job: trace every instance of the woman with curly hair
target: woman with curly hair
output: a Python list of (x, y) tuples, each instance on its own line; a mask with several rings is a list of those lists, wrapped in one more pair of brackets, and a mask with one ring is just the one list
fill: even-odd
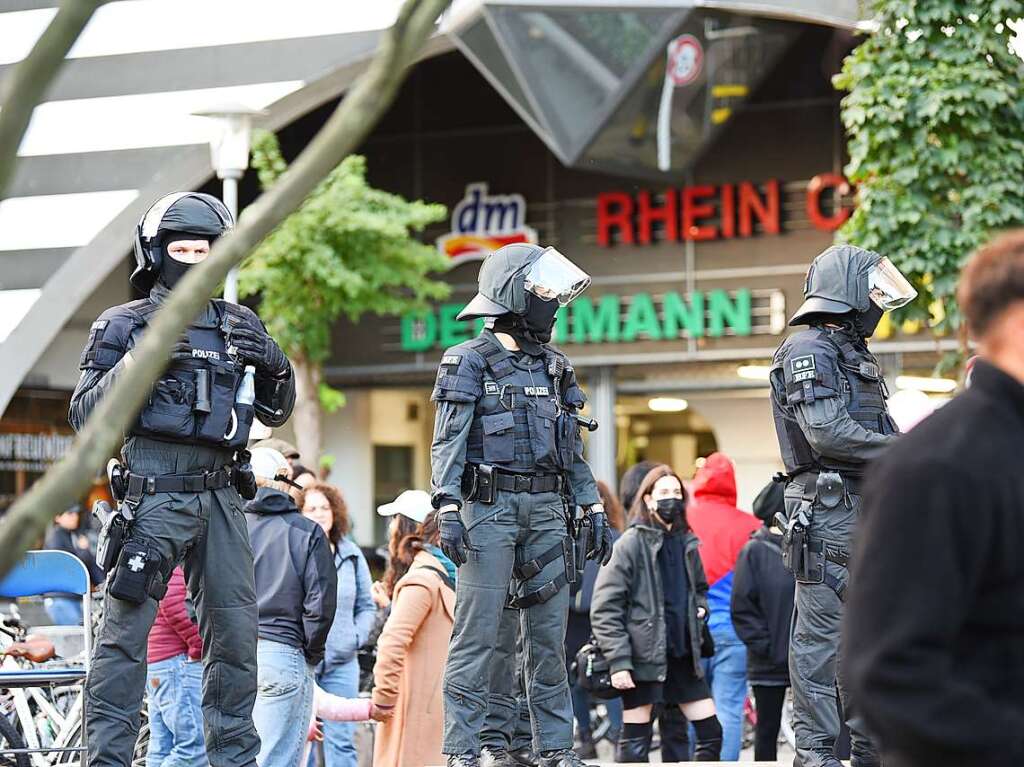
[[(305, 488), (302, 514), (319, 524), (326, 534), (332, 550), (337, 578), (337, 605), (334, 620), (327, 641), (324, 661), (317, 667), (317, 684), (327, 692), (343, 698), (355, 698), (358, 694), (359, 680), (358, 649), (366, 642), (374, 621), (376, 608), (371, 596), (371, 577), (368, 565), (359, 547), (346, 537), (349, 530), (349, 519), (344, 498), (336, 486), (322, 482), (314, 482)], [(357, 767), (357, 756), (353, 741), (355, 725), (347, 722), (326, 722), (324, 726), (324, 752), (326, 767)]]
[(378, 514), (392, 517), (389, 538), (390, 561), (383, 584), (391, 600), (391, 612), (377, 645), (378, 653), (374, 674), (373, 704), (382, 712), (391, 714), (378, 729), (375, 743), (373, 764), (400, 767), (417, 767), (443, 763), (441, 740), (443, 726), (441, 682), (454, 621), (455, 583), (455, 565), (437, 548), (438, 528), (429, 493), (414, 490), (404, 492), (392, 503), (379, 507)]

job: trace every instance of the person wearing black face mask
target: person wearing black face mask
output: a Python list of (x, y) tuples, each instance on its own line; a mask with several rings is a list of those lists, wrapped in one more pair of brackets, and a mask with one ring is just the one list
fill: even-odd
[[(138, 735), (140, 706), (146, 679), (146, 638), (174, 566), (183, 564), (195, 602), (205, 651), (203, 708), (209, 761), (215, 767), (254, 767), (260, 743), (251, 718), (256, 692), (257, 603), (253, 578), (253, 564), (240, 493), (256, 492), (245, 449), (255, 413), (266, 425), (281, 426), (290, 416), (296, 395), (290, 363), (254, 313), (246, 307), (216, 299), (208, 301), (171, 351), (169, 363), (128, 432), (117, 471), (126, 481), (110, 483), (121, 512), (132, 511), (128, 538), (109, 564), (104, 612), (85, 689), (85, 722), (89, 733), (87, 763), (99, 767), (129, 764)], [(81, 431), (92, 411), (132, 361), (132, 353), (158, 309), (193, 266), (208, 257), (212, 245), (233, 223), (223, 203), (206, 193), (177, 192), (159, 199), (144, 215), (135, 230), (133, 286), (148, 296), (107, 310), (92, 325), (80, 363), (81, 375), (71, 401), (69, 422)], [(255, 398), (239, 397), (250, 372)]]
[[(786, 338), (776, 352), (770, 374), (772, 410), (788, 482), (785, 492), (787, 525), (783, 541), (784, 562), (796, 581), (796, 613), (790, 649), (790, 670), (794, 695), (795, 767), (840, 767), (834, 748), (841, 728), (833, 691), (837, 689), (847, 713), (846, 684), (837, 676), (841, 615), (850, 574), (847, 569), (849, 548), (858, 520), (865, 467), (897, 438), (898, 430), (886, 407), (888, 392), (878, 363), (866, 346), (884, 312), (907, 304), (917, 293), (889, 259), (854, 246), (832, 246), (816, 257), (807, 274), (804, 302), (789, 324), (810, 326)], [(852, 767), (878, 767), (881, 761), (858, 720), (850, 719)]]
[[(450, 767), (506, 766), (512, 763), (509, 751), (494, 744), (482, 749), (480, 734), (487, 721), (512, 721), (519, 703), (513, 696), (512, 685), (480, 685), (480, 680), (515, 679), (514, 652), (516, 628), (521, 632), (527, 700), (540, 767), (583, 767), (573, 750), (573, 716), (565, 667), (565, 638), (572, 582), (582, 568), (575, 552), (605, 564), (611, 554), (611, 535), (592, 472), (585, 461), (577, 414), (587, 401), (566, 356), (549, 345), (557, 311), (584, 291), (591, 279), (558, 250), (525, 243), (505, 246), (486, 257), (479, 271), (479, 291), (459, 315), (459, 319), (486, 319), (481, 335), (444, 351), (431, 399), (436, 403), (434, 440), (431, 448), (433, 504), (438, 511), (441, 549), (460, 568), (454, 628), (444, 681), (445, 724), (442, 750)], [(577, 537), (579, 548), (567, 547), (568, 535)], [(572, 519), (577, 506), (585, 512), (582, 521)]]
[(613, 686), (622, 692), (624, 726), (616, 748), (616, 762), (648, 762), (652, 733), (652, 715), (655, 706), (677, 707), (694, 726), (696, 734), (694, 757), (697, 761), (719, 761), (723, 734), (700, 660), (715, 651), (706, 624), (708, 617), (708, 584), (698, 551), (699, 542), (686, 521), (686, 495), (680, 478), (666, 465), (653, 468), (641, 484), (631, 509), (629, 527), (616, 544), (609, 565), (599, 573), (591, 604), (591, 620), (594, 637), (611, 667)]

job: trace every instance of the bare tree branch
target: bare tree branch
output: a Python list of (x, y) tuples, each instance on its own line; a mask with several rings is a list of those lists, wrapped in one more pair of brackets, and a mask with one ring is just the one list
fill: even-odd
[(200, 311), (232, 266), (241, 261), (264, 237), (301, 204), (317, 183), (363, 140), (391, 104), (411, 64), (434, 27), (434, 22), (452, 0), (407, 0), (394, 26), (383, 36), (380, 48), (366, 72), (360, 77), (327, 122), (278, 182), (244, 211), (235, 230), (217, 241), (209, 258), (188, 271), (149, 326), (142, 341), (132, 352), (133, 362), (94, 411), (66, 457), (48, 471), (0, 520), (0, 576), (4, 575), (41, 534), (55, 513), (73, 503), (90, 485), (95, 474), (116, 449), (167, 362), (171, 346)]
[(105, 0), (63, 0), (57, 14), (40, 37), (27, 57), (17, 64), (8, 76), (0, 94), (0, 199), (4, 199), (4, 194), (16, 164), (17, 152), (34, 110), (64, 62), (66, 55), (96, 10)]

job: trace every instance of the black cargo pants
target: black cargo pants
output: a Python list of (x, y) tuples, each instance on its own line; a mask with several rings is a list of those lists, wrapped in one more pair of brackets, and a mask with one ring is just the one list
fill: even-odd
[[(186, 580), (197, 611), (203, 646), (203, 708), (207, 754), (212, 767), (247, 767), (254, 765), (260, 744), (251, 717), (257, 687), (256, 650), (258, 616), (251, 549), (240, 496), (233, 487), (197, 493), (161, 493), (143, 496), (136, 510), (131, 539), (146, 542), (164, 558), (168, 574), (173, 563), (183, 563)], [(141, 705), (146, 681), (147, 638), (157, 610), (157, 601), (151, 597), (142, 605), (107, 596), (86, 685), (85, 708), (89, 767), (129, 767), (139, 730)], [(131, 472), (147, 476), (200, 473), (217, 469), (230, 460), (229, 451), (191, 445), (182, 445), (135, 437), (129, 440), (122, 454)]]
[[(790, 649), (789, 666), (794, 699), (794, 726), (797, 754), (794, 763), (797, 767), (832, 767), (839, 763), (832, 755), (841, 727), (836, 695), (846, 711), (850, 710), (846, 686), (839, 674), (841, 649), (840, 642), (843, 602), (838, 592), (846, 589), (849, 577), (849, 570), (831, 561), (825, 561), (829, 583), (807, 583), (797, 579)], [(850, 552), (861, 503), (860, 496), (851, 493), (834, 508), (826, 508), (817, 500), (813, 502), (813, 519), (808, 533), (812, 541), (820, 541), (842, 552)], [(878, 767), (879, 757), (860, 720), (848, 718), (853, 767)], [(794, 482), (788, 486), (785, 493), (787, 514), (792, 518), (802, 504), (808, 503), (803, 486)]]
[[(497, 491), (494, 504), (468, 503), (461, 513), (472, 544), (468, 561), (459, 568), (454, 627), (444, 679), (444, 734), (442, 748), (444, 754), (480, 753), (480, 734), (488, 712), (492, 666), (500, 641), (502, 618), (514, 566), (516, 548), (520, 546), (524, 562), (537, 558), (568, 536), (562, 498), (555, 492), (534, 494)], [(532, 725), (534, 745), (537, 751), (572, 748), (572, 711), (566, 671), (564, 644), (570, 596), (566, 585), (549, 601), (518, 611), (522, 634), (525, 690)], [(560, 556), (526, 584), (525, 591), (533, 591), (565, 572), (565, 564)]]

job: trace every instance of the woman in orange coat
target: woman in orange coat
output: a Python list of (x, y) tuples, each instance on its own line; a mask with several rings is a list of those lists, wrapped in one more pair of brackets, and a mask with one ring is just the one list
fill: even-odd
[(378, 508), (378, 514), (392, 517), (389, 540), (390, 564), (384, 580), (384, 589), (391, 598), (391, 613), (378, 641), (372, 701), (381, 711), (393, 713), (377, 728), (373, 765), (381, 767), (420, 767), (445, 763), (441, 748), (443, 724), (441, 685), (453, 625), (455, 593), (454, 589), (455, 567), (437, 547), (438, 530), (428, 494), (422, 491), (405, 491), (394, 502)]

